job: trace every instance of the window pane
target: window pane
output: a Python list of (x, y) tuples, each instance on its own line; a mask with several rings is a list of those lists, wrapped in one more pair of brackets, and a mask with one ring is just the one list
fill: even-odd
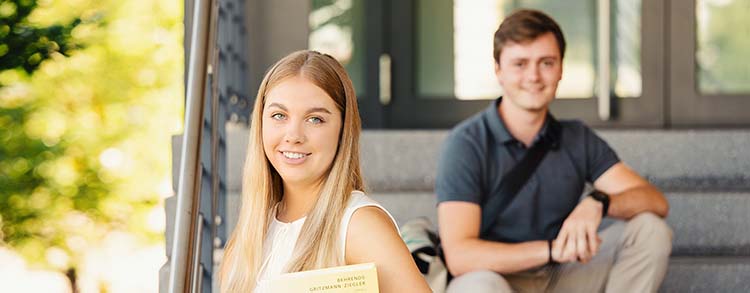
[(365, 83), (365, 39), (364, 26), (365, 22), (364, 1), (360, 0), (313, 0), (309, 20), (310, 29), (309, 40), (309, 48), (331, 55), (343, 64), (351, 78), (358, 96), (362, 96), (366, 92)]
[(612, 72), (614, 83), (614, 92), (617, 97), (641, 97), (642, 89), (641, 62), (641, 1), (623, 0), (617, 0), (612, 5), (612, 18), (611, 22), (614, 30), (613, 35), (612, 68)]
[(417, 22), (416, 44), (417, 72), (416, 77), (420, 96), (443, 97), (454, 97), (454, 65), (453, 29), (453, 5), (452, 0), (418, 0), (416, 4)]
[[(595, 1), (587, 0), (556, 1), (552, 0), (524, 0), (520, 1), (500, 0), (419, 0), (417, 4), (417, 94), (421, 97), (435, 98), (492, 99), (503, 93), (495, 78), (492, 51), (494, 33), (504, 17), (520, 7), (538, 9), (546, 12), (556, 19), (563, 29), (567, 45), (563, 77), (559, 85), (558, 94), (559, 98), (589, 98), (593, 96), (596, 82), (596, 8)], [(640, 31), (641, 1), (616, 0), (612, 7), (612, 65), (613, 91), (620, 97), (641, 95), (640, 50)]]
[(701, 93), (708, 94), (731, 94), (750, 93), (750, 66), (747, 61), (748, 52), (750, 52), (750, 25), (750, 1), (728, 0), (700, 0), (696, 2), (697, 32), (697, 41), (696, 64), (698, 88)]

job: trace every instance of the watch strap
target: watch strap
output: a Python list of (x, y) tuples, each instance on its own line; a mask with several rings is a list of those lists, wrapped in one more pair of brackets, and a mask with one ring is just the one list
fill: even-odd
[(607, 194), (597, 190), (593, 190), (593, 191), (589, 193), (589, 196), (595, 200), (601, 202), (602, 204), (602, 218), (606, 217), (607, 216), (610, 202), (610, 198)]

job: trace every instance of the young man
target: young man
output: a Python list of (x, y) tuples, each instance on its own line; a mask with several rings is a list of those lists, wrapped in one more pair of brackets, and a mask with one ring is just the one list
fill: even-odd
[[(554, 20), (542, 12), (531, 10), (520, 10), (506, 18), (495, 33), (494, 45), (495, 75), (504, 92), (490, 107), (456, 126), (444, 144), (439, 164), (436, 185), (438, 204), (439, 231), (449, 271), (456, 277), (449, 283), (448, 292), (509, 292), (513, 291), (600, 292), (656, 292), (665, 274), (671, 249), (672, 232), (663, 219), (668, 213), (668, 203), (661, 192), (619, 160), (614, 151), (590, 129), (578, 121), (556, 121), (548, 109), (561, 78), (565, 43), (561, 30)], [(498, 195), (502, 178), (524, 155), (526, 151), (554, 128), (561, 130), (558, 146), (550, 149), (537, 168), (506, 209), (498, 215), (488, 234), (479, 236), (482, 213), (487, 199)], [(606, 216), (621, 220), (598, 232), (600, 222)], [(586, 182), (593, 184), (596, 191), (580, 200)]]

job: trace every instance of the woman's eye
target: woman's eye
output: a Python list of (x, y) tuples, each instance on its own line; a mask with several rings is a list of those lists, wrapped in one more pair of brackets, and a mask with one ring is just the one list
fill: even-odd
[(308, 118), (308, 121), (313, 124), (319, 124), (324, 122), (321, 118), (317, 117), (312, 117)]
[(286, 116), (284, 114), (280, 113), (275, 113), (271, 115), (271, 118), (277, 120), (283, 120)]

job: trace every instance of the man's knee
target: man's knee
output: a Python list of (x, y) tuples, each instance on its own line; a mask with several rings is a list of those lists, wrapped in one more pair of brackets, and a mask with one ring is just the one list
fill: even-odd
[(639, 214), (628, 221), (626, 230), (630, 230), (630, 233), (635, 233), (631, 245), (636, 245), (648, 252), (655, 257), (663, 256), (668, 257), (671, 252), (672, 246), (672, 240), (673, 232), (664, 219), (652, 213), (648, 212)]
[(513, 292), (512, 288), (506, 280), (499, 274), (493, 271), (485, 270), (475, 271), (466, 273), (454, 278), (450, 283), (446, 291), (449, 293), (456, 292)]

